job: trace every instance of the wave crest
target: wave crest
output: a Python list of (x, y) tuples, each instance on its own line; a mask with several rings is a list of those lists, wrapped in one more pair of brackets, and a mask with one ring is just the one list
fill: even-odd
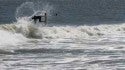
[(18, 22), (18, 24), (11, 24), (1, 25), (0, 28), (2, 30), (9, 31), (10, 33), (10, 31), (14, 33), (19, 33), (23, 35), (28, 38), (39, 38), (37, 39), (42, 38), (83, 38), (95, 36), (97, 37), (98, 36), (108, 35), (111, 34), (115, 34), (117, 35), (121, 33), (124, 33), (125, 29), (125, 24), (113, 25), (106, 25), (90, 26), (61, 26), (45, 27), (38, 27), (38, 26), (33, 24), (30, 22), (24, 22), (22, 23)]

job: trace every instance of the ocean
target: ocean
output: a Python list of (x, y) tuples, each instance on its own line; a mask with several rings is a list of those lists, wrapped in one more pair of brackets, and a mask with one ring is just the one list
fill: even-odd
[[(124, 18), (125, 12), (125, 0), (10, 0), (0, 0), (0, 70), (125, 70), (125, 16)], [(47, 25), (44, 25), (44, 23), (39, 23), (39, 22), (35, 24), (33, 20), (31, 18), (35, 15), (44, 15), (42, 14), (47, 13)]]

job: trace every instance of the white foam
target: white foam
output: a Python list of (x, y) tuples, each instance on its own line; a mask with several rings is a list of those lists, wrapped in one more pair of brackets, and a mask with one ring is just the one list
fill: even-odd
[(26, 38), (21, 34), (13, 33), (6, 31), (0, 30), (0, 47), (3, 47), (9, 45), (17, 45), (17, 43), (25, 42), (26, 40)]
[(56, 27), (57, 26), (51, 27), (46, 27), (40, 28), (40, 30), (43, 35), (43, 37), (54, 38), (85, 38), (94, 36), (98, 37), (106, 35), (104, 36), (117, 36), (121, 34), (122, 32), (124, 35), (124, 29), (123, 31), (124, 27), (124, 24), (119, 24), (121, 25), (105, 25), (91, 26), (76, 26), (78, 27), (73, 26), (69, 26), (63, 27), (64, 26)]
[[(18, 38), (26, 38), (26, 37), (30, 39), (30, 38), (45, 39), (45, 38), (50, 39), (63, 39), (67, 38), (74, 39), (74, 38), (79, 40), (80, 42), (81, 40), (84, 41), (81, 39), (89, 39), (87, 40), (91, 39), (91, 40), (95, 38), (95, 40), (99, 42), (102, 41), (106, 41), (104, 40), (110, 41), (108, 40), (110, 37), (111, 41), (114, 41), (121, 40), (121, 38), (119, 39), (120, 36), (125, 37), (124, 35), (125, 33), (125, 24), (121, 24), (107, 25), (89, 26), (58, 26), (48, 27), (38, 26), (33, 24), (32, 21), (28, 21), (30, 20), (26, 17), (22, 19), (17, 20), (19, 21), (14, 23), (15, 24), (10, 24), (0, 25), (0, 33), (1, 33), (0, 35), (1, 45), (3, 44), (7, 44), (7, 43), (13, 44), (20, 41), (25, 41)], [(114, 39), (114, 37), (116, 38), (118, 39)], [(8, 39), (9, 38), (11, 39)], [(12, 40), (12, 43), (11, 42)]]

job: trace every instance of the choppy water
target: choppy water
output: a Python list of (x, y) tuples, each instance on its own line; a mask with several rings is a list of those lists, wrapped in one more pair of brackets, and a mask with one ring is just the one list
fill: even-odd
[[(125, 70), (125, 23), (117, 24), (103, 24), (90, 26), (86, 25), (81, 25), (77, 26), (72, 25), (56, 25), (57, 23), (60, 24), (59, 22), (54, 23), (54, 25), (47, 24), (49, 25), (45, 26), (44, 26), (39, 23), (35, 24), (33, 22), (30, 18), (34, 15), (40, 15), (47, 11), (49, 18), (47, 19), (51, 20), (54, 19), (53, 15), (50, 11), (55, 8), (53, 6), (47, 3), (45, 3), (46, 5), (43, 4), (41, 9), (37, 9), (35, 8), (39, 6), (35, 6), (34, 2), (23, 2), (18, 8), (17, 6), (15, 17), (17, 21), (10, 24), (1, 24), (0, 27), (0, 70)], [(27, 14), (26, 13), (28, 12), (27, 10), (33, 11)], [(73, 23), (77, 24), (77, 21)], [(82, 23), (84, 24), (84, 22), (80, 22)]]

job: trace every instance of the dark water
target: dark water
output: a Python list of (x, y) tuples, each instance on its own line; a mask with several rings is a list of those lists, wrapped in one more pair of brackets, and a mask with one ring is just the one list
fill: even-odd
[[(37, 6), (42, 7), (42, 4), (46, 4), (49, 3), (49, 5), (54, 7), (52, 11), (51, 9), (52, 18), (48, 20), (50, 22), (48, 23), (63, 24), (93, 24), (110, 23), (108, 22), (112, 23), (116, 23), (123, 22), (125, 21), (125, 0), (0, 0), (0, 20), (1, 24), (2, 22), (4, 23), (8, 23), (16, 21), (15, 16), (17, 6), (18, 8), (22, 3), (27, 2), (32, 2)], [(55, 14), (56, 13), (59, 15), (55, 16)]]

